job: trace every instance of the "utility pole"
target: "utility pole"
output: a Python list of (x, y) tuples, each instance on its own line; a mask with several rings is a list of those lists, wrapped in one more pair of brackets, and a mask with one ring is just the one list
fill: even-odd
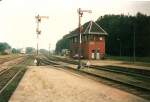
[(49, 44), (49, 57), (50, 55), (50, 42)]
[(133, 34), (133, 62), (134, 64), (136, 60), (135, 56), (136, 58), (135, 49), (136, 49), (135, 45), (136, 47), (135, 42), (135, 26), (134, 24), (134, 28), (133, 31), (134, 29)]
[(35, 17), (37, 21), (37, 26), (36, 30), (37, 36), (37, 57), (39, 54), (39, 50), (38, 52), (39, 48), (39, 35), (41, 34), (41, 30), (39, 28), (39, 23), (41, 23), (41, 19), (45, 18), (46, 19), (50, 18), (47, 16), (40, 16), (39, 14), (36, 16)]
[(78, 11), (79, 19), (79, 44), (78, 55), (78, 59), (79, 61), (77, 69), (80, 69), (81, 67), (81, 49), (82, 39), (81, 36), (82, 38), (81, 31), (82, 33), (81, 22), (81, 17), (83, 16), (83, 12), (86, 12), (91, 13), (93, 11), (89, 10), (83, 10), (80, 8), (76, 11)]
[(120, 58), (122, 54), (121, 53), (121, 39), (119, 38), (116, 39), (119, 41), (119, 52)]

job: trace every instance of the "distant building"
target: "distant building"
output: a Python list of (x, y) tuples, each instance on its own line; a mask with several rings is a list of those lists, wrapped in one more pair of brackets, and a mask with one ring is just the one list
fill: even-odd
[[(98, 24), (92, 21), (91, 21), (87, 23), (82, 26), (82, 37), (81, 52), (81, 56), (85, 59), (103, 59), (105, 55), (105, 37), (108, 35), (106, 31), (101, 28)], [(63, 37), (63, 39), (59, 40), (63, 42), (68, 41), (67, 44), (70, 44), (67, 46), (70, 52), (70, 56), (73, 57), (78, 56), (79, 40), (79, 28), (76, 29)], [(59, 50), (59, 46), (63, 47), (62, 46), (60, 42), (56, 46)]]
[(66, 56), (68, 56), (70, 52), (68, 49), (62, 49), (61, 55)]
[(23, 54), (27, 53), (26, 52), (26, 50), (27, 49), (24, 48), (20, 49), (20, 53)]
[(5, 49), (3, 53), (4, 54), (11, 54), (12, 50), (10, 49)]

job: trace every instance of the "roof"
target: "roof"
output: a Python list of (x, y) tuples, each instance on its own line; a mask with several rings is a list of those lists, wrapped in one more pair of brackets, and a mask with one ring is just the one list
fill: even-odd
[[(83, 25), (82, 26), (82, 34), (93, 34), (96, 35), (94, 34), (103, 35), (108, 35), (106, 31), (99, 26), (96, 22), (90, 21), (88, 22)], [(76, 28), (74, 31), (70, 32), (71, 33), (64, 36), (65, 38), (68, 37), (66, 38), (70, 37), (77, 36), (78, 33), (79, 35), (79, 28)]]

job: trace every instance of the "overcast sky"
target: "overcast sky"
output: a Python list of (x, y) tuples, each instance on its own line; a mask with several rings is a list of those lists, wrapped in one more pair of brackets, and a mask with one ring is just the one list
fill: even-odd
[(50, 42), (51, 48), (52, 49), (56, 48), (55, 47), (56, 42), (63, 37), (63, 35), (67, 34), (78, 26), (78, 17), (77, 10), (79, 7), (83, 9), (88, 9), (92, 10), (92, 14), (84, 13), (82, 20), (82, 24), (90, 20), (94, 20), (94, 21), (100, 16), (107, 14), (130, 14), (135, 15), (138, 11), (143, 13), (146, 14), (150, 15), (150, 1), (139, 1), (107, 0), (4, 0), (0, 1), (0, 42), (7, 42), (13, 47), (17, 48), (21, 48), (29, 46), (37, 48), (36, 47), (36, 31), (35, 33), (36, 25), (35, 15), (39, 14), (42, 16), (49, 16), (49, 19), (42, 19), (42, 20), (40, 28), (42, 32), (40, 36), (40, 42), (39, 40), (40, 46), (38, 47), (48, 49), (49, 44)]

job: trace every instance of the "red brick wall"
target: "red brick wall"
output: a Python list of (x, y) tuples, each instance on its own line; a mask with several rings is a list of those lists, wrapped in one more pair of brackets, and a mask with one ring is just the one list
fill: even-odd
[[(104, 56), (105, 54), (105, 39), (103, 36), (102, 40), (94, 41), (87, 42), (83, 42), (81, 46), (82, 51), (82, 55), (83, 55), (85, 59), (91, 59), (92, 54), (92, 50), (96, 50), (96, 48), (99, 50), (100, 56)], [(70, 46), (71, 52), (71, 56), (74, 56), (77, 52), (78, 54), (78, 48), (79, 44), (77, 43), (72, 44)]]
[(98, 49), (101, 56), (104, 56), (105, 54), (105, 39), (103, 37), (103, 40), (95, 41), (93, 41), (89, 42), (89, 46), (88, 53), (89, 57), (88, 55), (89, 59), (91, 59), (92, 51), (93, 50), (94, 50)]

